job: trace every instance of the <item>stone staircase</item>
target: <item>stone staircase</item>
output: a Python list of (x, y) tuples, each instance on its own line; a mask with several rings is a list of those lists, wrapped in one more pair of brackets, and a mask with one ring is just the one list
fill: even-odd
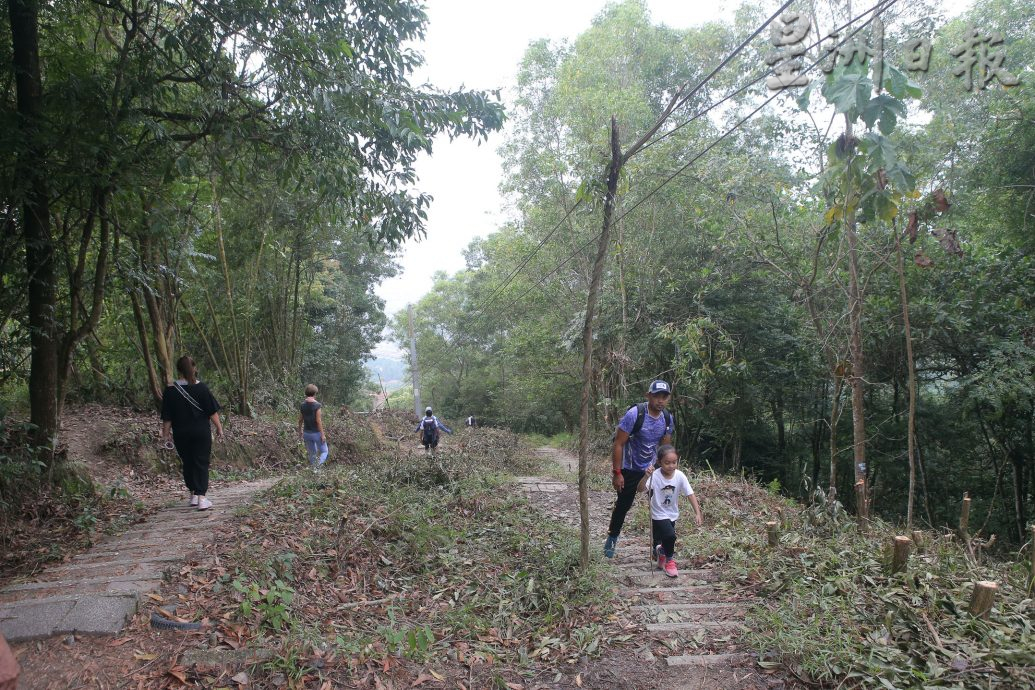
[(186, 497), (158, 511), (120, 535), (102, 539), (88, 551), (66, 562), (48, 567), (31, 581), (0, 588), (0, 634), (12, 643), (59, 635), (116, 634), (136, 611), (140, 596), (157, 590), (168, 573), (178, 569), (188, 556), (211, 543), (220, 527), (236, 510), (249, 504), (256, 493), (272, 486), (276, 480), (265, 480), (236, 483), (209, 492), (215, 506), (206, 512), (189, 507)]

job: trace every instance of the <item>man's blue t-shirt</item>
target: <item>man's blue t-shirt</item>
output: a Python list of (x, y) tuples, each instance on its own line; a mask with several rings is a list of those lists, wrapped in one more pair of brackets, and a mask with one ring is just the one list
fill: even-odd
[[(672, 421), (672, 429), (666, 429), (665, 413), (660, 414), (657, 418), (652, 417), (648, 408), (644, 416), (643, 424), (639, 432), (630, 438), (624, 449), (622, 468), (644, 471), (656, 460), (656, 454), (662, 438), (666, 435), (666, 430), (674, 434), (674, 417)], [(618, 428), (630, 434), (637, 419), (637, 409), (634, 405), (626, 413), (618, 424)]]

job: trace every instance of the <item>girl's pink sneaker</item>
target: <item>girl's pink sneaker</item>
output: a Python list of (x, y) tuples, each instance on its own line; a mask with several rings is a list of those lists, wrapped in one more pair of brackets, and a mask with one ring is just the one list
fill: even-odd
[(667, 559), (664, 569), (666, 575), (670, 577), (674, 578), (678, 576), (678, 572), (676, 564), (674, 559)]

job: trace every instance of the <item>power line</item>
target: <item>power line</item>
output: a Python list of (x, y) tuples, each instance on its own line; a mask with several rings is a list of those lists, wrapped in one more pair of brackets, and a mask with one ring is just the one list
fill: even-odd
[[(777, 91), (703, 149), (615, 219), (614, 224), (619, 222), (652, 197), (779, 96), (783, 91)], [(599, 239), (602, 230), (592, 236), (559, 264), (545, 274), (535, 283), (497, 311), (502, 314), (507, 312), (531, 292), (539, 287)], [(838, 32), (870, 14), (874, 15), (833, 46), (832, 51), (843, 45), (868, 26), (881, 14), (895, 4), (898, 0), (882, 0), (877, 4), (853, 18), (838, 28)], [(509, 274), (503, 283), (481, 307), (475, 308), (475, 312), (481, 311), (511, 283), (516, 276), (579, 205), (579, 201), (565, 215), (561, 220), (523, 261), (520, 266)], [(773, 72), (771, 67), (746, 86), (741, 88), (717, 102), (710, 105), (676, 128), (644, 145), (644, 149), (669, 136), (680, 128), (745, 90)], [(825, 55), (800, 70), (804, 74), (816, 67), (825, 57)], [(695, 88), (694, 92), (717, 72), (718, 67)], [(756, 37), (773, 18), (773, 16), (751, 36)], [(821, 44), (821, 40), (809, 47)], [(787, 2), (780, 11), (791, 3)], [(735, 52), (743, 48), (743, 43)], [(433, 362), (432, 367), (440, 362)], [(723, 64), (729, 63), (728, 58)]]
[[(773, 69), (769, 68), (760, 72), (755, 78), (718, 101), (709, 105), (675, 127), (647, 143), (640, 149), (642, 151), (662, 141), (724, 103), (734, 98), (755, 85), (763, 79), (773, 73)], [(830, 32), (827, 36), (838, 35), (843, 30), (867, 15), (875, 12), (879, 15), (898, 0), (883, 0), (871, 8), (850, 19)], [(806, 51), (821, 46), (824, 37), (805, 47)], [(844, 45), (845, 40), (834, 46), (835, 48)], [(855, 36), (858, 29), (849, 36)], [(811, 69), (818, 61), (806, 69)]]
[[(784, 4), (779, 8), (748, 37), (744, 40), (686, 94), (679, 101), (673, 108), (673, 111), (681, 107), (711, 80), (760, 34), (796, 0), (787, 0)], [(564, 216), (543, 238), (514, 270), (509, 273), (503, 281), (483, 303), (475, 308), (475, 312), (484, 311), (509, 285), (517, 275), (539, 251), (582, 202), (581, 197), (570, 210), (566, 212)], [(645, 147), (650, 145), (649, 141)]]
[[(783, 92), (777, 91), (734, 125), (664, 180), (661, 184), (639, 200), (615, 219), (614, 223), (618, 223), (692, 165), (766, 106)], [(544, 284), (546, 280), (569, 263), (600, 237), (602, 231), (590, 237), (588, 241), (579, 246), (573, 253), (510, 303), (504, 306), (503, 310), (507, 310), (522, 299), (533, 290)], [(850, 20), (844, 27), (872, 13), (873, 16), (835, 45), (835, 49), (848, 41), (865, 28), (898, 0), (883, 0), (873, 7)], [(803, 68), (802, 72), (807, 72), (822, 62), (822, 58)]]

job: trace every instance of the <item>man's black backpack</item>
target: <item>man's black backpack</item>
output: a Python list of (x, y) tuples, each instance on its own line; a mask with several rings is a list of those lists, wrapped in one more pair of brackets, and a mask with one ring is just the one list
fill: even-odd
[(438, 435), (438, 431), (436, 419), (434, 417), (430, 418), (425, 417), (421, 422), (422, 436), (423, 442), (432, 442)]
[[(647, 402), (642, 402), (628, 408), (627, 412), (635, 407), (637, 411), (637, 415), (632, 429), (629, 434), (630, 441), (642, 428), (647, 412)], [(673, 434), (673, 421), (671, 413), (667, 410), (663, 410), (663, 414), (666, 427), (664, 436)], [(612, 443), (615, 440), (613, 436)]]

